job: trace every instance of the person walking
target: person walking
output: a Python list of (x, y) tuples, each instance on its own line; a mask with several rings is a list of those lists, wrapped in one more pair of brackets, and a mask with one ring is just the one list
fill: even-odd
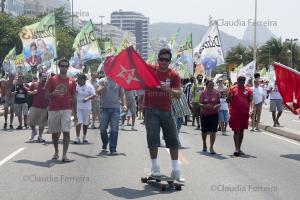
[(84, 143), (88, 143), (87, 135), (87, 131), (89, 123), (91, 110), (92, 109), (91, 100), (96, 97), (95, 91), (93, 85), (87, 82), (86, 81), (87, 78), (85, 74), (79, 74), (77, 77), (76, 95), (77, 103), (77, 107), (76, 105), (77, 111), (76, 110), (77, 114), (76, 113), (77, 118), (76, 131), (76, 137), (74, 141), (75, 144), (79, 144), (81, 143), (80, 139), (80, 135), (81, 127), (82, 125), (83, 133), (83, 137), (82, 142)]
[(5, 120), (3, 129), (5, 130), (7, 129), (7, 125), (8, 115), (10, 112), (10, 123), (9, 128), (12, 129), (13, 129), (13, 125), (14, 115), (14, 109), (15, 97), (12, 93), (13, 88), (15, 88), (15, 75), (10, 73), (8, 76), (8, 80), (4, 81), (3, 84), (3, 89), (2, 87), (3, 93), (2, 91), (4, 102), (4, 120)]
[[(277, 86), (277, 82), (275, 80), (274, 84), (270, 84), (267, 91), (268, 91), (269, 95), (270, 103), (270, 112), (272, 112), (273, 126), (273, 127), (280, 126), (279, 119), (282, 113), (283, 109), (282, 97), (281, 96), (278, 90)], [(276, 113), (277, 111), (277, 115)]]
[[(125, 93), (126, 105), (127, 109), (123, 115), (122, 118), (121, 129), (124, 130), (125, 130), (124, 125), (126, 118), (126, 116), (128, 117), (127, 120), (127, 125), (130, 125), (131, 125), (131, 128), (132, 131), (137, 131), (137, 129), (135, 127), (135, 123), (137, 107), (135, 98), (136, 96), (136, 91), (134, 90), (130, 90), (132, 91), (125, 90), (124, 93)], [(126, 115), (128, 115), (128, 111), (130, 111), (131, 116), (129, 117)], [(129, 122), (129, 121), (131, 117), (132, 123)]]
[(200, 130), (200, 111), (199, 98), (202, 92), (204, 91), (203, 76), (204, 75), (200, 74), (196, 77), (197, 81), (194, 84), (191, 89), (191, 97), (192, 101), (191, 105), (192, 109), (192, 126), (194, 126), (195, 122), (195, 118), (196, 120), (197, 126), (197, 130)]
[(37, 132), (35, 126), (39, 126), (38, 137), (38, 142), (45, 142), (45, 141), (42, 136), (44, 129), (44, 128), (47, 124), (47, 109), (49, 102), (47, 97), (46, 99), (45, 88), (45, 84), (47, 79), (47, 75), (43, 72), (39, 73), (38, 82), (34, 82), (34, 83), (30, 85), (28, 93), (32, 98), (32, 104), (29, 110), (28, 119), (28, 123), (31, 128), (32, 132), (30, 137), (29, 140), (34, 140), (34, 138), (37, 134)]
[(263, 103), (265, 99), (265, 94), (264, 90), (260, 85), (260, 80), (258, 79), (254, 79), (254, 85), (252, 89), (253, 91), (253, 102), (252, 109), (253, 107), (252, 113), (252, 117), (251, 115), (252, 121), (252, 127), (251, 131), (259, 131), (259, 127), (258, 127), (260, 120), (262, 109)]
[(52, 135), (53, 144), (54, 146), (55, 152), (52, 159), (59, 159), (59, 151), (58, 146), (59, 136), (62, 131), (63, 134), (63, 145), (62, 162), (70, 162), (71, 160), (67, 157), (67, 153), (69, 145), (70, 140), (71, 118), (72, 110), (75, 118), (76, 118), (76, 108), (77, 104), (76, 99), (76, 84), (74, 79), (67, 76), (67, 71), (69, 67), (69, 61), (65, 59), (58, 60), (58, 65), (60, 72), (59, 74), (51, 77), (48, 81), (46, 87), (46, 94), (49, 98), (48, 121), (49, 131)]
[(153, 66), (153, 68), (150, 68), (160, 81), (162, 86), (159, 88), (149, 88), (145, 90), (145, 99), (144, 103), (145, 109), (145, 124), (147, 135), (147, 142), (150, 154), (152, 166), (151, 169), (151, 174), (154, 176), (161, 176), (160, 169), (157, 159), (158, 153), (158, 149), (161, 145), (160, 140), (160, 128), (162, 128), (163, 135), (166, 143), (166, 147), (170, 149), (170, 153), (172, 161), (172, 168), (171, 177), (175, 180), (181, 182), (185, 181), (180, 172), (179, 167), (178, 157), (179, 147), (179, 143), (177, 133), (176, 125), (171, 112), (171, 98), (180, 98), (182, 93), (180, 83), (180, 78), (178, 74), (174, 70), (169, 67), (171, 61), (172, 55), (171, 50), (163, 48), (159, 51), (158, 56), (158, 66)]
[[(126, 106), (126, 102), (124, 92), (124, 90), (111, 79), (109, 77), (105, 77), (99, 80), (100, 85), (97, 90), (97, 94), (100, 95), (100, 130), (102, 145), (102, 151), (106, 151), (107, 149), (108, 144), (111, 155), (118, 155), (117, 149), (118, 135), (119, 129), (120, 107), (121, 106), (123, 110), (127, 110)], [(110, 134), (108, 135), (107, 129), (110, 124)]]
[[(91, 100), (92, 108), (91, 113), (92, 111), (92, 120), (91, 127), (92, 129), (96, 129), (95, 123), (97, 118), (100, 119), (100, 99), (99, 95), (95, 94), (97, 95)], [(89, 82), (94, 88), (95, 92), (98, 89), (99, 85), (98, 73), (96, 72), (92, 72), (91, 75), (91, 80)]]
[(234, 156), (238, 156), (246, 154), (241, 150), (241, 145), (243, 140), (244, 132), (245, 129), (248, 129), (248, 125), (251, 105), (252, 105), (253, 93), (252, 89), (246, 86), (245, 85), (246, 80), (246, 76), (242, 74), (240, 74), (237, 79), (237, 84), (232, 86), (230, 89), (229, 93), (230, 111), (230, 117), (229, 124), (232, 129), (234, 133), (234, 137), (235, 149)]
[(207, 150), (207, 146), (206, 141), (207, 135), (210, 135), (210, 153), (212, 154), (216, 154), (214, 150), (214, 143), (216, 138), (216, 134), (218, 127), (218, 113), (220, 106), (220, 93), (216, 90), (214, 88), (214, 84), (213, 80), (208, 79), (205, 84), (206, 84), (206, 88), (205, 89), (202, 93), (200, 97), (200, 101), (201, 119), (202, 133), (203, 147), (203, 151), (206, 152)]

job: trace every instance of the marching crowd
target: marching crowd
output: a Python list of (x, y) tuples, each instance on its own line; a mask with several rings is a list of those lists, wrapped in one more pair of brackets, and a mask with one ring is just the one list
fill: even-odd
[[(274, 126), (280, 126), (279, 119), (283, 111), (282, 99), (276, 87), (276, 83), (268, 85), (268, 82), (261, 80), (258, 73), (253, 79), (254, 85), (241, 73), (237, 78), (237, 82), (232, 85), (221, 77), (216, 82), (200, 74), (195, 78), (181, 80), (177, 72), (170, 68), (172, 54), (169, 49), (161, 49), (157, 59), (158, 65), (151, 68), (156, 77), (160, 80), (161, 85), (157, 88), (150, 88), (134, 91), (126, 91), (108, 77), (99, 77), (98, 72), (92, 72), (89, 81), (85, 74), (79, 74), (75, 79), (66, 75), (69, 67), (69, 60), (63, 59), (58, 61), (59, 74), (49, 77), (42, 72), (30, 82), (26, 83), (22, 74), (8, 74), (6, 78), (1, 81), (1, 100), (4, 105), (4, 129), (14, 129), (13, 125), (14, 115), (18, 118), (17, 130), (30, 127), (32, 132), (29, 140), (34, 140), (36, 135), (39, 142), (44, 142), (43, 133), (46, 126), (51, 134), (54, 147), (53, 159), (59, 159), (58, 139), (63, 135), (63, 145), (62, 162), (69, 162), (67, 155), (68, 148), (70, 141), (70, 131), (73, 117), (76, 129), (76, 136), (74, 143), (79, 144), (88, 142), (87, 134), (88, 128), (96, 129), (96, 121), (98, 117), (100, 123), (99, 127), (103, 151), (109, 150), (112, 155), (117, 155), (117, 147), (119, 126), (123, 130), (126, 120), (132, 131), (136, 131), (136, 119), (141, 119), (145, 125), (147, 136), (147, 142), (152, 163), (151, 172), (154, 176), (160, 176), (160, 167), (157, 160), (158, 149), (161, 145), (160, 131), (162, 131), (166, 146), (170, 151), (172, 166), (171, 177), (179, 181), (185, 181), (180, 173), (178, 159), (178, 151), (181, 146), (179, 134), (182, 125), (187, 126), (189, 121), (197, 129), (202, 131), (203, 151), (208, 151), (208, 146), (206, 140), (209, 134), (209, 152), (215, 155), (214, 144), (218, 129), (225, 136), (228, 124), (233, 131), (235, 147), (234, 155), (239, 156), (245, 154), (241, 148), (244, 132), (248, 127), (249, 117), (251, 121), (251, 131), (259, 131), (259, 125), (262, 107), (266, 98), (270, 98), (270, 109), (273, 118)], [(83, 135), (81, 140), (81, 130)]]

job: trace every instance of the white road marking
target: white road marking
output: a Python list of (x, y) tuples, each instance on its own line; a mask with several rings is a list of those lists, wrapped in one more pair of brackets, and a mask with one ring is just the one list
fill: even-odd
[(25, 149), (25, 147), (21, 147), (23, 148), (20, 148), (12, 153), (2, 160), (0, 162), (0, 166), (1, 166), (8, 161), (21, 152)]
[(270, 133), (268, 133), (265, 131), (261, 132), (267, 135), (271, 136), (275, 138), (280, 139), (293, 144), (300, 146), (300, 143), (298, 142), (292, 141), (294, 140), (283, 138), (285, 137), (275, 135)]
[(298, 122), (300, 123), (300, 120), (293, 120), (291, 121)]

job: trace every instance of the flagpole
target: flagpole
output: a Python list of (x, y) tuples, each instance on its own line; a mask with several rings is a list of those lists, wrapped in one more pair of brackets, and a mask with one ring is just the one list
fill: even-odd
[(253, 46), (253, 59), (255, 63), (255, 67), (257, 70), (256, 59), (257, 55), (255, 54), (257, 54), (257, 50), (256, 37), (256, 29), (257, 13), (257, 0), (255, 0), (255, 9), (254, 24), (254, 39), (253, 43), (254, 41)]

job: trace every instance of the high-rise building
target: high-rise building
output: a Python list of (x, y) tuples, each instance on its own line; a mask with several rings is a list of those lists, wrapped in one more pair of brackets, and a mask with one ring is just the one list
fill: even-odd
[(71, 8), (71, 5), (69, 0), (27, 0), (25, 1), (24, 12), (25, 14), (35, 16), (40, 14), (46, 12), (62, 7), (68, 12), (70, 12)]
[(149, 18), (139, 13), (128, 11), (124, 11), (120, 10), (112, 13), (111, 14), (111, 24), (120, 28), (123, 30), (129, 31), (135, 35), (136, 41), (136, 48), (137, 50), (145, 60), (148, 56), (149, 42)]
[(15, 17), (20, 16), (18, 15), (23, 15), (24, 13), (25, 0), (7, 0), (5, 1), (4, 2), (4, 10), (5, 12), (10, 14)]

